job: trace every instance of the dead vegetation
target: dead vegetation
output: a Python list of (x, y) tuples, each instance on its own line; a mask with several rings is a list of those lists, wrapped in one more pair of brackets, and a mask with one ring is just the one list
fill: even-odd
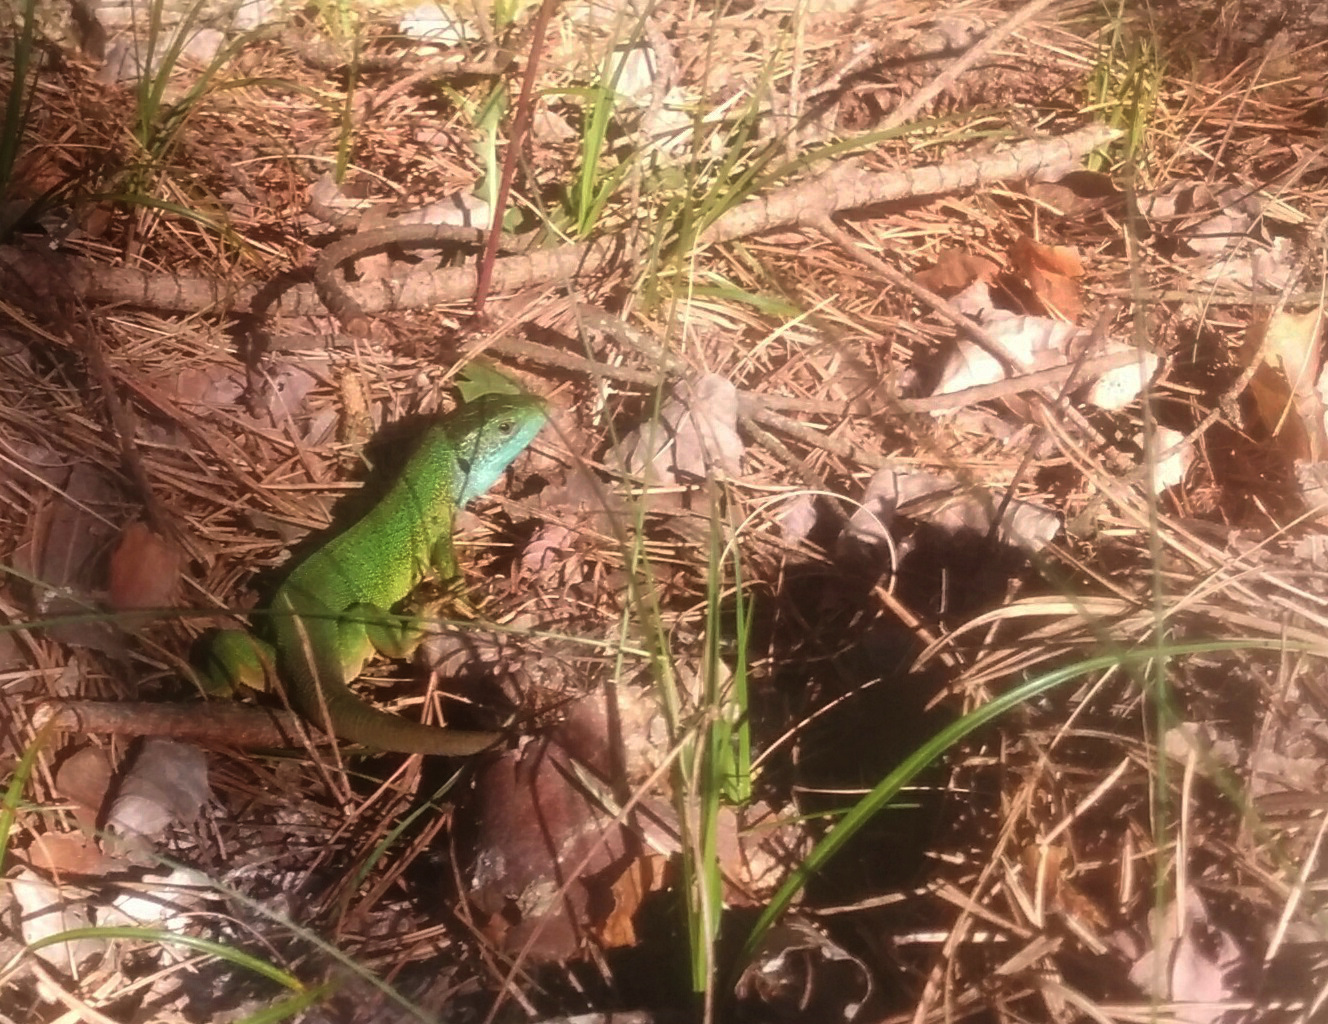
[[(13, 818), (4, 853), (5, 1014), (19, 1019), (223, 1020), (282, 1003), (315, 1019), (525, 1019), (630, 1008), (643, 1019), (1311, 1021), (1328, 997), (1323, 896), (1325, 656), (1323, 311), (1327, 20), (1314, 3), (752, 5), (741, 8), (570, 2), (525, 10), (505, 35), (487, 11), (464, 43), (434, 46), (387, 12), (342, 21), (318, 7), (222, 35), (232, 49), (166, 66), (157, 105), (111, 68), (114, 40), (46, 21), (0, 219), (0, 568), (0, 667)], [(235, 707), (198, 704), (188, 667), (200, 635), (253, 609), (287, 564), (362, 511), (477, 359), (550, 401), (553, 424), (461, 526), (470, 610), (451, 610), (414, 665), (376, 661), (358, 688), (404, 716), (512, 729), (511, 750), (465, 763), (340, 752), (269, 696)], [(526, 115), (496, 254), (480, 255), (512, 124)], [(162, 930), (118, 945), (104, 934), (21, 954), (62, 928), (129, 922)], [(483, 319), (472, 319), (477, 263), (492, 270)]]

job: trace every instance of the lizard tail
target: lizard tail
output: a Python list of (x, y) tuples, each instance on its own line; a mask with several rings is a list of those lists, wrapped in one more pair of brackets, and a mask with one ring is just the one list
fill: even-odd
[(414, 722), (379, 710), (353, 693), (343, 684), (324, 685), (321, 700), (316, 707), (300, 710), (310, 720), (316, 723), (331, 722), (336, 737), (384, 751), (460, 757), (475, 755), (495, 746), (503, 740), (504, 734), (500, 732), (456, 730)]
[(296, 711), (330, 735), (384, 751), (460, 757), (474, 755), (497, 745), (505, 737), (499, 732), (465, 731), (426, 725), (383, 712), (353, 693), (347, 684), (342, 656), (337, 653), (343, 642), (334, 617), (320, 612), (319, 598), (302, 595), (303, 610), (297, 613), (289, 593), (282, 591), (274, 601), (274, 610), (285, 616), (277, 620), (278, 650), (282, 652), (282, 678), (287, 681), (289, 698)]

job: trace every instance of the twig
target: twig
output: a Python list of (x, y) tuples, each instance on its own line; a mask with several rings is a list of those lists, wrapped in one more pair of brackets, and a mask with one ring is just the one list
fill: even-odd
[[(473, 227), (439, 224), (397, 224), (362, 231), (332, 243), (322, 250), (316, 258), (314, 270), (314, 284), (320, 300), (350, 335), (363, 336), (369, 332), (364, 309), (346, 289), (338, 277), (341, 265), (372, 252), (392, 246), (407, 248), (486, 245), (486, 251), (497, 248), (502, 242), (502, 232)], [(518, 240), (509, 239), (510, 247), (521, 248)]]
[(1016, 30), (1058, 0), (1029, 0), (1023, 7), (990, 31), (930, 83), (903, 102), (887, 117), (881, 128), (888, 129), (901, 125), (914, 118), (922, 109), (961, 75), (981, 60)]
[(52, 700), (39, 704), (33, 714), (34, 727), (39, 728), (51, 721), (57, 730), (85, 734), (100, 734), (130, 736), (164, 736), (218, 746), (241, 748), (304, 748), (307, 742), (301, 738), (306, 731), (301, 720), (294, 713), (223, 701), (208, 702), (205, 713), (198, 703), (156, 703), (124, 701)]
[(534, 83), (550, 20), (560, 0), (543, 0), (535, 19), (529, 55), (506, 150), (493, 212), (493, 226), (478, 264), (473, 310), (475, 317), (482, 316), (492, 280), (501, 227), (519, 152), (531, 121), (532, 95)]
[(942, 297), (914, 281), (882, 260), (865, 251), (851, 235), (825, 216), (813, 225), (822, 234), (837, 245), (843, 254), (869, 268), (896, 286), (909, 292), (926, 304), (939, 316), (957, 327), (996, 361), (1007, 374), (1016, 375), (1019, 369), (998, 341), (973, 319), (957, 311)]
[(137, 447), (136, 421), (131, 407), (122, 401), (105, 355), (100, 337), (87, 327), (77, 327), (73, 329), (80, 337), (82, 350), (101, 389), (124, 467), (138, 490), (148, 525), (160, 538), (177, 544), (182, 534), (175, 521), (166, 514), (163, 507), (153, 491), (147, 471)]
[[(1026, 143), (1001, 152), (902, 171), (870, 172), (849, 164), (738, 207), (711, 226), (702, 236), (702, 244), (714, 244), (761, 231), (801, 224), (815, 224), (837, 212), (905, 197), (945, 193), (1041, 172), (1072, 170), (1084, 154), (1117, 136), (1117, 132), (1097, 125), (1062, 137)], [(326, 307), (312, 286), (275, 281), (262, 289), (209, 279), (90, 265), (84, 259), (14, 247), (0, 247), (0, 263), (10, 267), (41, 295), (57, 290), (97, 303), (124, 303), (165, 310), (196, 311), (210, 307), (285, 316), (317, 315)], [(323, 282), (330, 292), (345, 291), (351, 317), (458, 302), (474, 295), (473, 271), (465, 267), (413, 273), (395, 281), (375, 280), (348, 286), (339, 281)], [(609, 234), (590, 243), (576, 243), (549, 250), (514, 255), (495, 261), (491, 289), (509, 292), (588, 276), (617, 261), (626, 252), (624, 238)], [(405, 225), (392, 242), (404, 245)]]
[(1099, 124), (1061, 136), (1027, 142), (993, 153), (903, 170), (871, 171), (855, 160), (835, 165), (826, 172), (767, 196), (751, 199), (721, 217), (700, 236), (701, 245), (717, 244), (753, 234), (795, 226), (816, 224), (838, 212), (911, 197), (943, 194), (975, 188), (1002, 180), (1030, 177), (1041, 174), (1057, 176), (1075, 169), (1086, 154), (1118, 137), (1121, 132)]

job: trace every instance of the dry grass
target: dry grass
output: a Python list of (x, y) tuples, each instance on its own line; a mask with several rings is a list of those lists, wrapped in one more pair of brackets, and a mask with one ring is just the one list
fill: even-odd
[[(686, 165), (661, 171), (630, 124), (611, 146), (644, 158), (603, 212), (596, 234), (624, 233), (636, 249), (585, 274), (495, 291), (483, 326), (465, 324), (466, 304), (375, 313), (363, 338), (324, 315), (263, 318), (256, 302), (165, 309), (108, 300), (95, 275), (41, 290), (31, 274), (43, 242), (13, 240), (0, 307), (0, 562), (50, 586), (11, 575), (0, 592), (8, 757), (22, 752), (39, 697), (185, 698), (180, 671), (201, 631), (245, 604), (363, 471), (363, 443), (380, 474), (406, 433), (381, 427), (434, 413), (460, 362), (484, 352), (555, 406), (554, 423), (468, 536), (462, 560), (485, 615), (509, 628), (438, 641), (434, 667), (479, 709), (446, 704), (449, 722), (512, 713), (542, 729), (573, 698), (613, 688), (628, 752), (612, 793), (677, 824), (667, 787), (641, 788), (667, 758), (648, 636), (663, 636), (686, 702), (704, 679), (709, 523), (743, 523), (744, 578), (757, 603), (750, 658), (758, 801), (783, 824), (753, 835), (743, 866), (725, 862), (728, 905), (759, 908), (837, 814), (937, 729), (1025, 678), (1106, 652), (1155, 650), (1160, 657), (1086, 673), (954, 748), (814, 878), (799, 910), (854, 967), (849, 985), (812, 954), (803, 980), (780, 976), (807, 1019), (844, 1019), (832, 996), (871, 979), (861, 1020), (1218, 1020), (1137, 985), (1176, 905), (1196, 940), (1153, 973), (1204, 987), (1230, 1020), (1309, 1020), (1325, 997), (1322, 877), (1325, 603), (1314, 492), (1297, 484), (1296, 452), (1252, 413), (1241, 350), (1258, 307), (1301, 311), (1319, 305), (1324, 217), (1322, 31), (1314, 5), (1225, 3), (1131, 8), (1115, 23), (1127, 41), (1111, 80), (1156, 76), (1133, 161), (1083, 183), (1078, 213), (1062, 217), (1018, 183), (846, 211), (834, 232), (787, 228), (679, 252), (652, 244), (676, 210)], [(490, 1010), (499, 991), (533, 1018), (586, 1007), (689, 1005), (665, 964), (681, 958), (669, 894), (644, 899), (634, 939), (563, 961), (490, 906), (467, 904), (469, 843), (504, 831), (438, 763), (261, 756), (216, 748), (206, 822), (162, 848), (246, 894), (229, 939), (314, 982), (332, 961), (254, 907), (278, 908), (435, 1013)], [(11, 192), (31, 199), (57, 186), (81, 225), (60, 251), (84, 266), (211, 279), (231, 290), (302, 286), (335, 231), (306, 210), (342, 139), (345, 71), (318, 68), (294, 34), (248, 47), (224, 74), (253, 84), (208, 95), (151, 159), (132, 143), (132, 104), (74, 52), (42, 72)], [(750, 149), (772, 140), (789, 153), (882, 126), (1015, 8), (962, 2), (801, 17), (763, 7), (715, 14), (663, 3), (645, 37), (668, 39), (676, 85), (717, 115), (695, 151), (699, 192), (733, 148), (739, 117), (777, 52)], [(955, 344), (955, 326), (858, 257), (872, 255), (909, 280), (957, 248), (1007, 269), (1019, 235), (1079, 251), (1085, 327), (1109, 309), (1109, 332), (1164, 356), (1149, 407), (1106, 411), (1036, 392), (934, 418), (907, 404)], [(922, 110), (942, 123), (874, 146), (869, 167), (902, 168), (945, 160), (984, 131), (1071, 131), (1113, 25), (1093, 3), (1049, 4)], [(431, 91), (367, 62), (354, 90), (352, 166), (343, 190), (402, 210), (471, 190), (480, 172), (469, 114), (497, 78), (467, 74)], [(664, 358), (586, 320), (586, 303), (645, 328), (690, 379), (709, 372), (809, 430), (745, 421), (743, 472), (716, 489), (690, 483), (646, 499), (623, 472), (623, 434), (652, 416)], [(947, 473), (968, 489), (1048, 507), (1069, 525), (1036, 559), (905, 516), (892, 526), (904, 551), (896, 573), (845, 547), (838, 530), (854, 505), (821, 502), (818, 528), (791, 544), (782, 514), (810, 489), (858, 498), (885, 457), (896, 465)], [(565, 21), (544, 56), (534, 140), (516, 177), (515, 205), (529, 224), (553, 215), (580, 157), (580, 104), (562, 90), (586, 83), (608, 37)], [(62, 984), (113, 1019), (197, 1020), (244, 1002), (227, 963), (123, 993), (146, 959)], [(1204, 277), (1194, 235), (1230, 190), (1265, 199), (1250, 236), (1287, 238), (1294, 280), (1257, 296)], [(38, 620), (103, 605), (108, 555), (131, 521), (147, 520), (170, 551), (161, 603), (185, 610), (126, 634), (106, 615), (35, 630)], [(40, 865), (31, 837), (74, 828), (58, 766), (85, 738), (66, 736), (33, 780), (13, 857)], [(1136, 436), (1159, 425), (1187, 434), (1198, 456), (1180, 485), (1152, 494)], [(395, 1003), (348, 975), (337, 1003), (349, 1019), (376, 1019)], [(1196, 209), (1142, 219), (1130, 208), (1185, 185)], [(34, 1019), (56, 1019), (21, 968), (4, 985)], [(391, 48), (386, 22), (362, 26), (366, 55)], [(560, 865), (608, 873), (595, 843)], [(404, 817), (429, 800), (448, 810), (419, 817), (379, 850)], [(1173, 645), (1206, 641), (1213, 650), (1166, 658)], [(501, 77), (516, 94), (524, 55)], [(131, 187), (171, 207), (124, 200)]]

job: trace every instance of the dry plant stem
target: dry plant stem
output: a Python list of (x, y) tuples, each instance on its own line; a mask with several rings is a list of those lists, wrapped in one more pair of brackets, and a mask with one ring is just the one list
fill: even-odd
[(117, 1024), (116, 1019), (100, 1012), (85, 1000), (76, 996), (65, 987), (67, 983), (63, 976), (58, 976), (47, 968), (43, 962), (36, 957), (28, 956), (27, 967), (42, 984), (48, 995), (66, 1006), (68, 1013), (60, 1019), (81, 1021), (90, 1024)]
[[(368, 200), (361, 200), (355, 209), (338, 209), (311, 192), (306, 202), (305, 213), (336, 229), (346, 231), (356, 231), (363, 220), (365, 215), (372, 207)], [(478, 237), (474, 244), (480, 244)]]
[(86, 328), (78, 329), (82, 337), (82, 347), (102, 391), (125, 469), (133, 479), (143, 505), (148, 525), (157, 536), (174, 541), (179, 538), (180, 532), (153, 492), (148, 474), (136, 444), (137, 431), (132, 409), (120, 399), (103, 347), (102, 339)]
[[(164, 311), (195, 312), (212, 308), (233, 312), (296, 317), (325, 315), (327, 309), (313, 285), (294, 285), (269, 298), (277, 286), (237, 286), (216, 279), (93, 265), (83, 258), (10, 246), (0, 247), (0, 265), (16, 273), (40, 296), (71, 295), (92, 303), (123, 304)], [(417, 271), (395, 281), (364, 281), (346, 289), (362, 313), (375, 314), (467, 301), (474, 293), (474, 270), (468, 266), (442, 271)], [(579, 243), (555, 249), (509, 256), (496, 263), (494, 290), (517, 291), (590, 273), (612, 262), (618, 254), (619, 238), (609, 236), (592, 243)]]
[(244, 748), (304, 748), (307, 743), (301, 721), (293, 713), (225, 702), (173, 704), (113, 701), (72, 700), (48, 700), (38, 705), (31, 718), (38, 729), (52, 720), (56, 729), (75, 733), (129, 736), (163, 736), (221, 747)]
[[(363, 931), (370, 924), (369, 916), (388, 892), (399, 884), (401, 878), (422, 854), (429, 849), (441, 831), (450, 825), (449, 814), (435, 814), (424, 823), (422, 828), (402, 847), (397, 848), (386, 868), (373, 884), (338, 921), (335, 931), (338, 935)], [(375, 833), (364, 837), (361, 848), (370, 848), (383, 838), (386, 822), (380, 819), (375, 826)], [(355, 897), (355, 890), (345, 891), (339, 901), (344, 906)], [(391, 983), (392, 973), (384, 979)], [(343, 880), (343, 886), (350, 881), (349, 877)], [(405, 968), (403, 963), (398, 969)]]
[(532, 95), (534, 83), (550, 20), (560, 0), (543, 0), (535, 19), (529, 54), (502, 168), (499, 187), (492, 213), (493, 226), (479, 262), (473, 306), (474, 316), (479, 317), (483, 315), (491, 282), (501, 229), (519, 152), (531, 121)]
[(967, 937), (972, 926), (974, 908), (983, 907), (983, 894), (1000, 882), (999, 874), (1005, 861), (1007, 848), (1012, 844), (1017, 831), (1025, 822), (1031, 787), (1025, 786), (1015, 797), (1004, 815), (1000, 833), (994, 845), (992, 854), (981, 870), (971, 889), (959, 906), (960, 912), (939, 954), (939, 960), (929, 975), (912, 1019), (913, 1024), (924, 1024), (955, 962), (956, 953)]
[(1116, 299), (1157, 303), (1194, 303), (1198, 297), (1205, 306), (1214, 308), (1237, 307), (1244, 309), (1255, 307), (1314, 304), (1321, 301), (1322, 295), (1317, 291), (1304, 290), (1287, 293), (1284, 300), (1283, 293), (1272, 294), (1234, 288), (1223, 288), (1213, 285), (1203, 289), (1202, 293), (1197, 285), (1189, 289), (1163, 289), (1116, 287), (1106, 286), (1096, 289), (1099, 295)]
[[(229, 476), (246, 492), (261, 493), (264, 486), (239, 467), (249, 459), (231, 438), (214, 435), (201, 428), (198, 419), (187, 414), (167, 395), (138, 374), (119, 374), (112, 367), (110, 371), (113, 383), (132, 393), (163, 416), (181, 427), (199, 444), (213, 454)], [(0, 301), (0, 310), (32, 335), (77, 354), (81, 351), (67, 339), (45, 329), (13, 306)], [(297, 504), (286, 502), (279, 492), (269, 492), (283, 514), (298, 518), (303, 511)], [(185, 532), (176, 536), (197, 558), (199, 551), (190, 534)]]
[[(1173, 613), (1195, 603), (1204, 595), (1225, 588), (1230, 589), (1244, 603), (1257, 608), (1267, 608), (1270, 602), (1277, 607), (1307, 620), (1322, 629), (1328, 629), (1328, 617), (1311, 611), (1306, 602), (1326, 606), (1323, 600), (1293, 587), (1276, 575), (1252, 566), (1241, 567), (1247, 555), (1232, 557), (1214, 549), (1169, 517), (1160, 515), (1161, 539), (1164, 544), (1208, 574), (1209, 578), (1174, 604)], [(1044, 425), (1072, 464), (1098, 485), (1135, 527), (1146, 533), (1151, 529), (1147, 513), (1138, 510), (1138, 495), (1118, 481), (1101, 473), (1094, 459), (1052, 419), (1046, 419)], [(1278, 591), (1290, 592), (1299, 604), (1280, 594), (1260, 593), (1241, 581), (1242, 577), (1251, 577)]]
[(946, 411), (1004, 398), (1061, 384), (1077, 371), (1084, 379), (1090, 379), (1113, 370), (1138, 362), (1138, 354), (1132, 351), (1120, 351), (1094, 357), (1077, 362), (1021, 375), (1008, 379), (927, 398), (898, 399), (900, 410), (906, 412), (925, 413)]
[[(878, 38), (869, 40), (865, 39), (859, 41), (857, 50), (840, 65), (824, 77), (822, 81), (801, 96), (802, 102), (795, 108), (791, 103), (789, 119), (794, 122), (811, 101), (821, 96), (841, 89), (845, 80), (865, 63), (882, 52), (887, 41)], [(798, 96), (798, 91), (795, 85), (790, 88), (794, 96)], [(798, 70), (795, 64), (794, 72)]]
[(1057, 177), (1077, 168), (1085, 155), (1121, 135), (1120, 131), (1097, 125), (1064, 135), (1027, 142), (997, 152), (904, 170), (872, 171), (854, 160), (834, 165), (828, 171), (767, 196), (751, 199), (725, 214), (701, 235), (700, 245), (718, 244), (756, 233), (797, 226), (815, 226), (835, 213), (905, 198), (962, 191), (1003, 180), (1045, 175)]
[(1226, 152), (1237, 126), (1241, 124), (1244, 111), (1251, 98), (1260, 88), (1259, 81), (1274, 50), (1265, 49), (1258, 68), (1248, 80), (1240, 91), (1240, 100), (1232, 114), (1227, 121), (1223, 134), (1216, 151), (1209, 161), (1209, 169), (1204, 179), (1209, 185), (1214, 182), (1218, 173), (1225, 173), (1228, 164), (1225, 159)]
[[(926, 627), (921, 619), (914, 614), (886, 587), (878, 584), (873, 587), (873, 594), (884, 607), (895, 615), (923, 644), (926, 649), (938, 644), (939, 638)], [(948, 669), (954, 669), (960, 666), (959, 658), (947, 651), (938, 651), (938, 658)]]
[[(808, 489), (814, 492), (828, 491), (825, 481), (807, 466), (806, 461), (797, 457), (784, 443), (760, 426), (750, 415), (740, 414), (740, 421), (745, 431), (759, 444), (765, 448), (783, 464), (794, 471)], [(828, 505), (839, 524), (846, 523), (848, 518), (837, 503), (831, 502)]]
[[(452, 55), (435, 59), (417, 71), (393, 82), (375, 93), (371, 101), (371, 110), (382, 110), (397, 96), (409, 90), (421, 81), (434, 80), (445, 81), (465, 76), (494, 77), (504, 74), (512, 67), (517, 55), (527, 49), (535, 22), (534, 18), (499, 47), (493, 36), (486, 19), (481, 17), (479, 21), (492, 53), (490, 57), (478, 60), (458, 60)], [(382, 70), (399, 72), (399, 64)], [(366, 69), (362, 58), (361, 69)]]
[(1034, 17), (1060, 0), (1031, 0), (1003, 22), (991, 30), (930, 83), (903, 102), (887, 117), (881, 127), (886, 130), (902, 125), (913, 118), (930, 102), (979, 61), (983, 59), (1008, 37)]
[[(825, 174), (740, 206), (720, 219), (702, 237), (703, 243), (713, 243), (790, 225), (815, 222), (843, 210), (899, 198), (948, 192), (1043, 171), (1069, 171), (1085, 154), (1119, 134), (1098, 126), (1048, 140), (1026, 143), (995, 154), (897, 172), (871, 172), (840, 165)], [(57, 285), (61, 294), (100, 304), (124, 303), (160, 310), (195, 312), (210, 308), (279, 316), (317, 316), (327, 308), (314, 287), (296, 284), (267, 299), (273, 287), (236, 286), (212, 279), (92, 265), (82, 258), (11, 246), (0, 248), (0, 264), (9, 267), (40, 295), (50, 295)], [(594, 241), (506, 257), (494, 263), (492, 290), (510, 292), (591, 275), (629, 255), (622, 238), (610, 234)], [(332, 281), (332, 291), (345, 291), (351, 317), (464, 301), (475, 293), (473, 272), (465, 267), (409, 274), (397, 281), (368, 281), (346, 288)]]
[(1319, 826), (1312, 841), (1308, 852), (1286, 899), (1263, 960), (1265, 966), (1272, 962), (1285, 939), (1286, 933), (1309, 885), (1309, 879), (1315, 876), (1326, 830), (1328, 832), (1328, 817), (1321, 817)]
[(955, 311), (943, 297), (918, 284), (880, 259), (863, 250), (860, 242), (825, 216), (811, 225), (841, 249), (844, 254), (884, 277), (891, 283), (908, 291), (932, 309), (938, 316), (956, 326), (996, 361), (1008, 375), (1016, 375), (1019, 369), (995, 339), (971, 318)]
[(460, 245), (473, 246), (482, 244), (497, 247), (501, 240), (501, 232), (454, 225), (400, 224), (367, 230), (336, 241), (321, 251), (315, 261), (314, 280), (318, 295), (328, 310), (343, 326), (347, 332), (355, 336), (367, 336), (369, 325), (365, 312), (337, 278), (342, 264), (371, 252), (395, 245), (410, 248)]
[(772, 410), (760, 407), (746, 408), (740, 396), (739, 412), (746, 415), (768, 429), (780, 432), (806, 444), (842, 458), (853, 460), (875, 469), (881, 468), (889, 462), (888, 458), (876, 451), (866, 449), (854, 443), (833, 437)]
[[(1127, 351), (1108, 354), (943, 395), (915, 399), (884, 396), (889, 411), (900, 414), (922, 414), (950, 410), (1061, 384), (1076, 371), (1088, 377), (1137, 362), (1137, 353)], [(851, 415), (854, 403), (738, 391), (739, 410), (743, 416), (836, 455), (862, 458), (878, 469), (881, 457), (858, 449), (859, 455), (814, 429), (778, 414), (777, 410), (838, 417)], [(659, 372), (606, 364), (536, 343), (513, 338), (497, 338), (488, 347), (492, 351), (633, 386), (656, 387), (661, 383)], [(684, 375), (688, 368), (645, 332), (597, 309), (579, 304), (576, 313), (583, 322), (637, 348), (650, 362), (668, 372)]]

